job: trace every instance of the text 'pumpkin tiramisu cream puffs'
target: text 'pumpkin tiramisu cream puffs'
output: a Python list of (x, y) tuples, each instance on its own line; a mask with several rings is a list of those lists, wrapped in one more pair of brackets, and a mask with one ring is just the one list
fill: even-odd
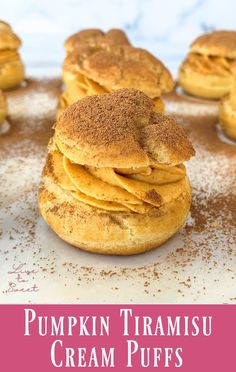
[(221, 100), (219, 113), (221, 126), (227, 136), (236, 141), (236, 81), (235, 81), (234, 85), (228, 94), (224, 96)]
[(18, 50), (21, 45), (21, 41), (17, 35), (13, 32), (9, 24), (8, 24), (0, 20), (0, 89), (4, 90), (7, 89), (13, 88), (17, 86), (23, 81), (24, 77), (24, 67), (19, 54)]
[(232, 31), (215, 31), (213, 32), (204, 34), (196, 39), (191, 45), (190, 51), (185, 60), (182, 64), (179, 71), (179, 84), (186, 92), (194, 96), (209, 99), (219, 99), (230, 90), (236, 76), (236, 32)]
[(1, 90), (0, 91), (0, 128), (1, 126), (4, 122), (6, 118), (7, 112), (7, 105), (6, 100)]
[(106, 33), (99, 30), (84, 30), (72, 36), (65, 42), (65, 46), (67, 53), (64, 63), (63, 70), (63, 80), (66, 86), (65, 92), (61, 96), (59, 108), (59, 113), (77, 100), (87, 96), (111, 92), (123, 88), (134, 88), (142, 91), (152, 98), (157, 111), (163, 111), (164, 105), (160, 97), (164, 93), (171, 91), (174, 85), (173, 80), (169, 72), (161, 62), (147, 51), (139, 48), (133, 48), (124, 32), (120, 30), (111, 30)]
[(183, 162), (189, 159), (194, 154), (194, 150), (181, 127), (177, 125), (174, 118), (154, 111), (154, 102), (142, 92), (134, 89), (122, 89), (111, 93), (87, 97), (78, 101), (63, 112), (56, 123), (54, 136), (50, 143), (48, 155), (42, 176), (42, 181), (39, 192), (39, 205), (41, 213), (48, 225), (64, 240), (79, 248), (103, 254), (128, 255), (143, 252), (159, 246), (172, 236), (183, 224), (189, 212), (191, 201), (191, 188)]

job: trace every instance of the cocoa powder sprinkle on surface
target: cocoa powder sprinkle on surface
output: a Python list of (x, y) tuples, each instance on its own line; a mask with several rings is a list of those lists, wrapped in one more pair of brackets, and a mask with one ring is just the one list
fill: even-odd
[[(236, 178), (236, 146), (219, 141), (215, 127), (218, 119), (212, 116), (198, 118), (190, 115), (186, 116), (177, 115), (177, 119), (186, 131), (196, 150), (196, 156), (190, 160), (187, 168), (193, 188), (193, 200), (190, 214), (184, 226), (178, 234), (162, 247), (152, 252), (135, 257), (109, 258), (94, 255), (75, 250), (55, 236), (40, 218), (37, 203), (37, 193), (41, 172), (47, 151), (47, 144), (52, 132), (51, 127), (55, 119), (55, 109), (60, 90), (60, 81), (41, 81), (30, 80), (24, 89), (8, 92), (8, 99), (11, 99), (9, 121), (12, 127), (8, 133), (0, 137), (0, 186), (1, 190), (0, 205), (0, 256), (4, 257), (2, 267), (4, 280), (8, 281), (7, 272), (12, 265), (20, 262), (24, 258), (38, 273), (34, 276), (39, 286), (45, 285), (38, 293), (42, 295), (38, 301), (47, 302), (43, 292), (50, 291), (50, 283), (59, 283), (60, 296), (53, 298), (55, 292), (47, 295), (48, 301), (57, 302), (83, 302), (86, 294), (99, 284), (103, 289), (100, 298), (100, 302), (116, 301), (118, 293), (121, 303), (124, 298), (129, 302), (165, 302), (165, 294), (170, 293), (168, 302), (236, 302), (233, 290), (229, 296), (226, 292), (229, 286), (234, 286), (236, 275), (235, 263), (236, 259), (236, 194), (235, 190)], [(27, 96), (35, 98), (33, 104), (37, 107), (38, 93), (42, 104), (44, 98), (47, 102), (40, 112), (35, 112), (35, 116), (27, 116)], [(209, 289), (210, 282), (220, 295), (216, 299)], [(8, 302), (10, 298), (0, 292), (0, 302)], [(127, 294), (127, 299), (122, 285), (133, 290)], [(15, 99), (18, 103), (17, 110), (13, 112)], [(24, 301), (37, 302), (36, 297)], [(87, 298), (87, 302), (93, 302), (93, 298)], [(20, 111), (19, 101), (22, 105)], [(22, 302), (22, 297), (17, 301)]]

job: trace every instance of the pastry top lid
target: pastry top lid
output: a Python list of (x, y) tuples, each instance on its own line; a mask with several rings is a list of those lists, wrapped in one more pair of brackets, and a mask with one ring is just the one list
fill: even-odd
[(173, 117), (153, 112), (153, 101), (141, 91), (131, 89), (122, 89), (114, 92), (100, 95), (87, 97), (78, 101), (72, 105), (61, 114), (55, 126), (55, 140), (61, 152), (72, 161), (79, 164), (83, 164), (99, 167), (133, 168), (147, 166), (158, 163), (174, 165), (179, 164), (187, 160), (194, 154), (194, 150), (183, 129), (178, 125)]
[(0, 31), (12, 31), (11, 26), (9, 24), (2, 20), (0, 20)]
[(152, 98), (160, 97), (164, 93), (173, 90), (174, 83), (170, 73), (162, 63), (155, 57), (147, 51), (143, 49), (133, 47), (129, 45), (120, 45), (116, 46), (110, 44), (104, 43), (102, 44), (93, 46), (84, 44), (79, 46), (77, 50), (67, 56), (64, 65), (65, 69), (75, 72), (79, 72), (105, 88), (109, 91), (125, 88), (134, 88), (142, 91)]
[(10, 25), (5, 22), (0, 20), (0, 50), (11, 49), (18, 49), (21, 45), (21, 41), (17, 35), (13, 32)]
[(104, 43), (110, 45), (130, 45), (128, 38), (125, 33), (121, 30), (117, 29), (112, 29), (107, 32), (103, 32), (102, 30), (98, 29), (86, 29), (74, 34), (67, 39), (64, 44), (67, 53), (72, 52), (78, 48), (80, 44), (87, 44), (93, 46), (100, 45)]
[(236, 58), (236, 31), (212, 31), (214, 32), (207, 33), (200, 36), (191, 44), (191, 52), (199, 53), (204, 55), (219, 56), (219, 57), (232, 58), (232, 59)]

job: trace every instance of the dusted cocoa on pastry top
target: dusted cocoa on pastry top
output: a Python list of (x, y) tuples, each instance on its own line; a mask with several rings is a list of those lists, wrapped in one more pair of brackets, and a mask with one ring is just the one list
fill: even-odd
[(188, 140), (182, 128), (176, 124), (175, 119), (172, 117), (160, 114), (154, 112), (154, 106), (152, 100), (140, 91), (129, 89), (118, 90), (111, 94), (104, 94), (100, 96), (92, 96), (85, 99), (81, 100), (73, 105), (60, 116), (55, 127), (55, 137), (71, 151), (75, 148), (83, 151), (76, 151), (76, 161), (80, 160), (81, 164), (89, 164), (99, 166), (105, 166), (122, 167), (126, 168), (148, 166), (154, 162), (173, 164), (178, 164), (189, 159), (194, 153), (192, 146)]
[(164, 93), (173, 89), (173, 81), (169, 72), (160, 61), (144, 49), (137, 48), (127, 45), (110, 46), (104, 43), (101, 47), (86, 45), (80, 45), (80, 47), (66, 57), (64, 65), (64, 71), (76, 72), (90, 79), (101, 86), (108, 92), (118, 89), (125, 88), (133, 88), (142, 90), (151, 98), (159, 97)]
[(65, 49), (68, 54), (74, 51), (82, 44), (86, 44), (92, 47), (98, 47), (102, 45), (131, 45), (126, 34), (122, 30), (116, 29), (110, 29), (109, 31), (105, 32), (99, 29), (85, 29), (74, 34), (68, 38), (66, 40), (64, 44)]

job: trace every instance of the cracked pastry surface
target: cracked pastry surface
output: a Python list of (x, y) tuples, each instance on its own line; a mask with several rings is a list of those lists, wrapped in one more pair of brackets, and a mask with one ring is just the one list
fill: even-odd
[(186, 59), (182, 64), (179, 71), (179, 83), (186, 92), (198, 97), (214, 99), (218, 99), (228, 92), (231, 88), (236, 75), (236, 32), (232, 31), (215, 31), (199, 36), (192, 44)]
[(18, 51), (21, 45), (21, 41), (18, 36), (14, 33), (9, 25), (3, 21), (0, 21), (0, 89), (4, 89), (3, 90), (12, 88), (20, 84), (24, 78), (24, 67), (19, 54)]
[(122, 30), (116, 29), (111, 29), (108, 31), (106, 33), (99, 29), (86, 29), (81, 31), (74, 34), (68, 38), (66, 40), (64, 44), (65, 49), (67, 54), (74, 51), (78, 48), (80, 44), (88, 44), (92, 46), (95, 45), (103, 45), (103, 43), (110, 45), (131, 45), (126, 34)]
[(194, 151), (182, 128), (177, 125), (174, 118), (155, 112), (152, 100), (140, 91), (132, 89), (122, 89), (111, 93), (84, 98), (69, 107), (59, 118), (55, 125), (55, 133), (49, 145), (49, 151), (42, 177), (42, 181), (39, 193), (39, 205), (43, 218), (61, 238), (79, 248), (105, 254), (129, 255), (146, 251), (159, 246), (177, 231), (186, 219), (191, 204), (191, 188), (183, 162), (194, 156)]
[(133, 48), (124, 32), (120, 30), (111, 30), (105, 33), (99, 30), (84, 30), (73, 36), (64, 43), (68, 54), (65, 59), (63, 67), (63, 80), (66, 85), (65, 92), (61, 95), (60, 108), (64, 109), (79, 99), (91, 95), (111, 92), (118, 89), (125, 88), (133, 88), (141, 90), (154, 100), (157, 111), (163, 111), (164, 106), (160, 96), (164, 93), (173, 90), (173, 81), (169, 72), (161, 62), (147, 51), (139, 48)]
[(236, 141), (236, 81), (229, 93), (222, 98), (220, 104), (220, 108), (219, 112), (220, 122), (222, 128), (226, 134), (227, 136)]

